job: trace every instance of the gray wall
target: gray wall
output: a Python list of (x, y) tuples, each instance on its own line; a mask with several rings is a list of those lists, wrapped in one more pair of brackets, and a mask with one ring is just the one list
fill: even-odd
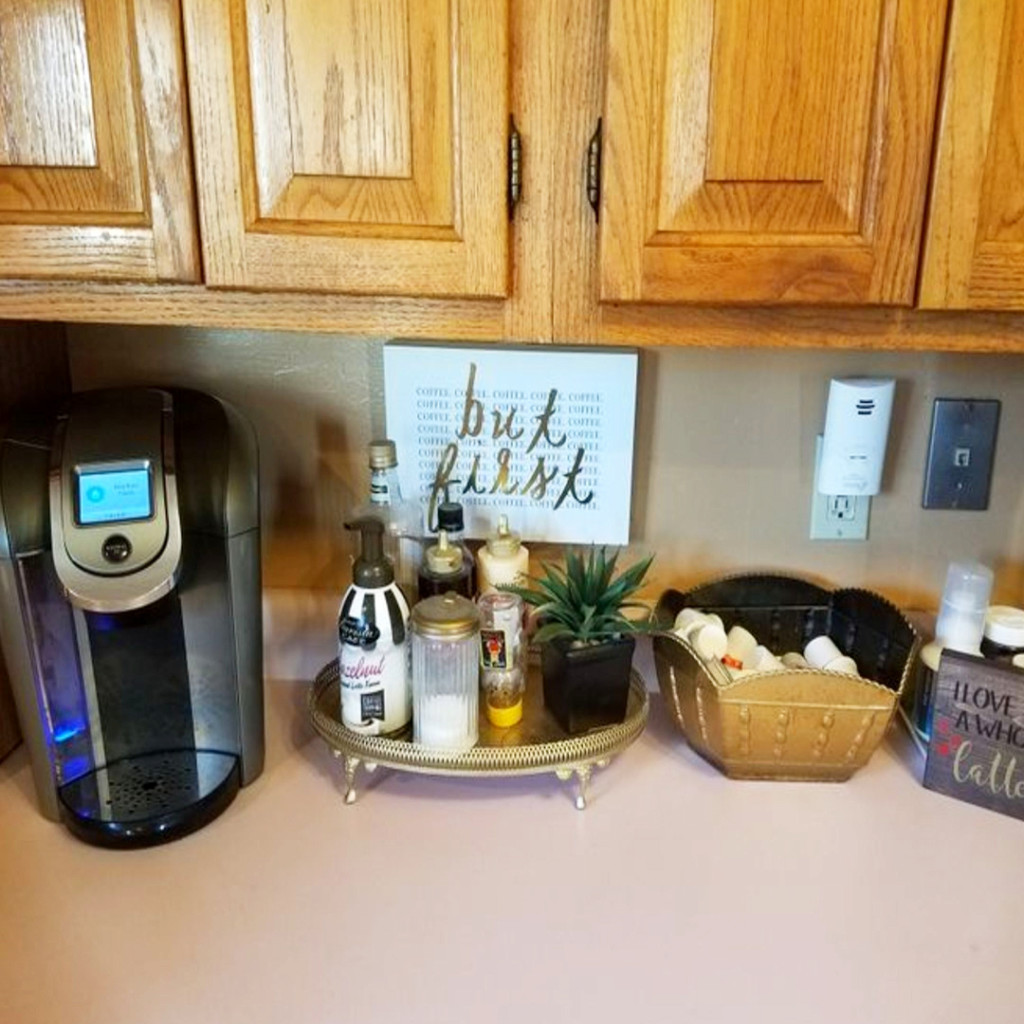
[[(728, 571), (765, 567), (805, 572), (836, 583), (871, 586), (903, 604), (923, 606), (936, 602), (949, 559), (970, 556), (985, 560), (997, 569), (997, 598), (1024, 604), (1024, 444), (1024, 357), (824, 351), (656, 349), (642, 351), (633, 518), (635, 543), (658, 551), (654, 589)], [(383, 426), (380, 342), (320, 335), (87, 325), (68, 327), (72, 380), (76, 389), (130, 382), (185, 384), (208, 389), (237, 403), (256, 423), (262, 447), (267, 584), (339, 591), (346, 581), (350, 554), (341, 524), (346, 511), (366, 491), (365, 444)], [(815, 433), (821, 431), (829, 376), (857, 374), (894, 375), (899, 383), (883, 493), (874, 500), (868, 542), (810, 542), (808, 538)], [(990, 510), (984, 513), (924, 512), (919, 506), (933, 397), (1002, 398), (1003, 408)]]

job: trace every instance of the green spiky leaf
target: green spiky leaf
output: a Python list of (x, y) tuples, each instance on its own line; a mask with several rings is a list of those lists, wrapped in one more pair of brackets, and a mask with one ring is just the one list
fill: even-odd
[[(583, 643), (594, 642), (624, 633), (646, 631), (652, 627), (649, 606), (632, 599), (641, 586), (653, 560), (653, 556), (641, 560), (616, 575), (619, 552), (592, 545), (584, 554), (567, 548), (564, 566), (543, 563), (541, 575), (530, 578), (525, 586), (508, 585), (499, 588), (519, 595), (525, 603), (536, 609), (542, 625), (533, 640), (538, 644), (560, 637), (570, 637)], [(623, 615), (624, 609), (643, 609), (644, 617), (633, 618)]]

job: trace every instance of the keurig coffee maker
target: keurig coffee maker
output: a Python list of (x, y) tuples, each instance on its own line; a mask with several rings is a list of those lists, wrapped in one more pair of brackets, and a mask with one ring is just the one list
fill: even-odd
[(262, 650), (257, 446), (252, 429), (234, 409), (210, 396), (187, 390), (121, 389), (76, 394), (55, 412), (25, 417), (10, 426), (0, 448), (0, 632), (42, 812), (86, 841), (109, 846), (148, 846), (192, 832), (218, 815), (263, 768)]

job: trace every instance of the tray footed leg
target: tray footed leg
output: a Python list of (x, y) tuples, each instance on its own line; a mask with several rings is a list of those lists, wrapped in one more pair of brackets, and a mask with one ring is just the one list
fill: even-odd
[[(589, 790), (589, 784), (594, 764), (589, 763), (568, 767), (559, 768), (555, 770), (556, 777), (563, 782), (567, 782), (575, 775), (577, 782), (577, 789), (574, 803), (577, 809), (582, 811), (586, 809)], [(607, 765), (608, 759), (597, 762), (597, 767), (603, 767)]]
[[(334, 753), (335, 759), (343, 759), (345, 785), (344, 800), (345, 804), (352, 804), (356, 801), (355, 777), (362, 760), (358, 757), (346, 755), (336, 749)], [(376, 769), (377, 765), (367, 765), (367, 770), (371, 771)]]
[(577, 794), (575, 800), (576, 809), (581, 811), (586, 809), (589, 784), (593, 766), (589, 764), (579, 766), (574, 770), (577, 778)]

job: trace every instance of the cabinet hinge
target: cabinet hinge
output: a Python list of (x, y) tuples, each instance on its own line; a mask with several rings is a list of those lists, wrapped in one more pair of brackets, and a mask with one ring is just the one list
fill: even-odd
[(587, 197), (595, 215), (595, 220), (599, 220), (599, 214), (601, 187), (602, 155), (602, 119), (599, 118), (594, 132), (588, 144), (586, 170), (586, 181)]
[(521, 197), (522, 189), (522, 171), (521, 167), (522, 153), (522, 143), (520, 134), (515, 124), (514, 117), (510, 114), (509, 121), (508, 152), (507, 185), (507, 205), (509, 221), (513, 219), (515, 209)]

